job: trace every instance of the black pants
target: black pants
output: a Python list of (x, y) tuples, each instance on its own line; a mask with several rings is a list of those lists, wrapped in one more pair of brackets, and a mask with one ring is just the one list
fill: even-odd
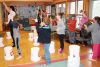
[(12, 23), (14, 22), (10, 21), (9, 23), (10, 31), (11, 36), (13, 40), (13, 44), (15, 47), (15, 42), (13, 34), (13, 27)]
[(63, 51), (64, 47), (64, 34), (59, 34), (60, 46), (60, 47)]

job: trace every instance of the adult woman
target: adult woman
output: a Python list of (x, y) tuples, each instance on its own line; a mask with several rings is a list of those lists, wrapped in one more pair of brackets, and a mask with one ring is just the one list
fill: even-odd
[(57, 33), (59, 37), (60, 42), (60, 46), (59, 53), (62, 53), (64, 48), (64, 41), (65, 29), (65, 21), (63, 17), (63, 13), (59, 13), (57, 16), (57, 21), (58, 19), (57, 24)]
[(96, 61), (99, 57), (100, 59), (100, 17), (96, 16), (95, 18), (94, 16), (94, 23), (87, 28), (86, 24), (85, 27), (85, 29), (89, 32), (91, 32), (93, 41), (93, 55), (91, 60), (94, 61)]
[(6, 24), (9, 24), (11, 36), (13, 40), (13, 44), (12, 47), (15, 47), (15, 43), (13, 33), (13, 24), (12, 24), (14, 20), (15, 15), (16, 15), (14, 6), (12, 6), (8, 7), (3, 1), (3, 6), (4, 4), (5, 8), (9, 14), (8, 17), (8, 22), (7, 20)]

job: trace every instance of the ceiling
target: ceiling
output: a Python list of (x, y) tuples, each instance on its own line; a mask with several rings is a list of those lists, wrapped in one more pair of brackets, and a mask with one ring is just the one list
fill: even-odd
[(0, 0), (1, 3), (5, 1), (6, 4), (9, 5), (24, 5), (22, 4), (27, 5), (43, 5), (54, 4), (64, 2), (68, 0)]

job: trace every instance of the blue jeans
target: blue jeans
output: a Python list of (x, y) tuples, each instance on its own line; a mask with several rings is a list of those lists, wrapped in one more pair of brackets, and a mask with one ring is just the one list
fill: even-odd
[(69, 42), (71, 43), (75, 43), (75, 32), (72, 32), (68, 31), (69, 37)]
[(50, 64), (51, 63), (50, 54), (49, 48), (50, 44), (51, 43), (45, 43), (44, 46), (45, 57), (47, 64)]
[(20, 37), (14, 37), (15, 43), (15, 45), (17, 49), (18, 55), (21, 55), (20, 43)]
[(64, 47), (64, 34), (59, 34), (60, 46), (60, 47), (63, 51)]

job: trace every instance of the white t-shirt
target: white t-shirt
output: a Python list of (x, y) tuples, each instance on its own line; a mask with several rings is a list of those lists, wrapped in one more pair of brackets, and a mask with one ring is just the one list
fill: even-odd
[(57, 23), (57, 34), (65, 34), (65, 23), (63, 22), (66, 22), (62, 20), (64, 19), (60, 19)]
[(10, 10), (10, 12), (8, 16), (8, 23), (11, 21), (9, 20), (13, 21), (14, 16), (15, 18), (16, 13), (14, 11)]

